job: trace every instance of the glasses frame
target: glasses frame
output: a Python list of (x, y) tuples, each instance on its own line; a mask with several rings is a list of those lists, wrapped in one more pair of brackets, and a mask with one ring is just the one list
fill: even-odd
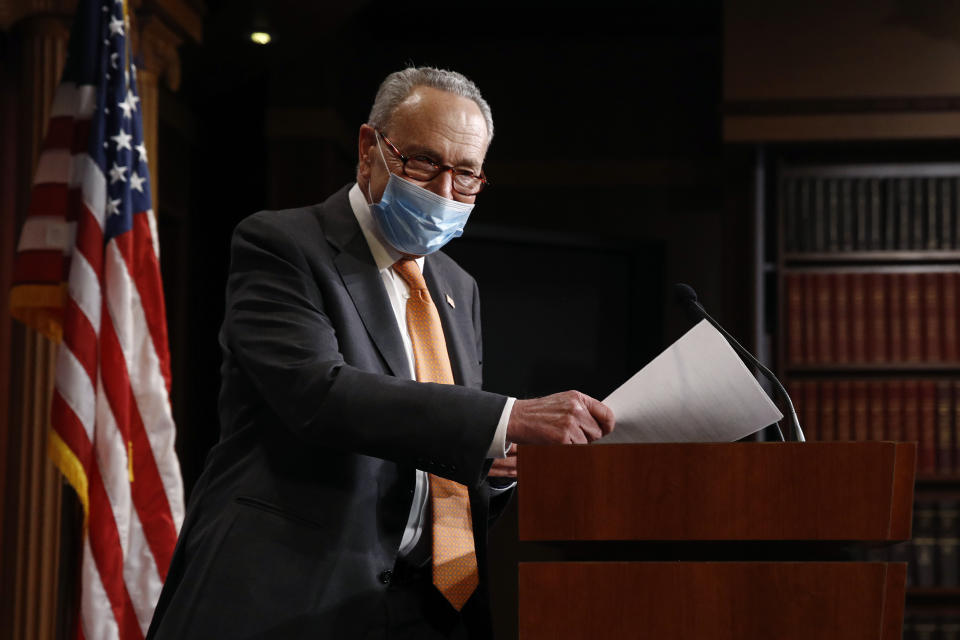
[[(452, 176), (451, 183), (453, 190), (460, 195), (468, 197), (476, 196), (490, 184), (482, 169), (478, 175), (466, 169), (458, 169), (452, 166), (448, 165), (439, 164), (427, 158), (430, 164), (437, 170), (437, 174), (425, 182), (435, 179), (444, 172), (450, 172)], [(375, 129), (376, 134), (385, 142), (389, 150), (402, 162), (402, 171), (404, 175), (415, 180), (425, 181), (408, 174), (406, 168), (407, 162), (413, 158), (403, 154), (389, 139), (381, 130)], [(476, 178), (480, 180), (480, 185), (476, 192), (472, 193), (464, 193), (458, 190), (455, 178), (459, 175), (467, 175)]]

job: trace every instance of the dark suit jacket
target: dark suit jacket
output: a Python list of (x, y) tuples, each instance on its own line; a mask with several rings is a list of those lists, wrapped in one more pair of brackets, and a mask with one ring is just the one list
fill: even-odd
[[(481, 584), (474, 598), (487, 599), (486, 534), (488, 519), (504, 505), (509, 495), (493, 495), (485, 479), (490, 460), (484, 460), (505, 402), (504, 396), (481, 391), (481, 347), (478, 291), (474, 280), (442, 252), (426, 257), (425, 278), (440, 315), (457, 386), (412, 382), (399, 331), (378, 271), (350, 206), (347, 186), (318, 206), (258, 213), (240, 222), (233, 235), (225, 314), (220, 336), (223, 358), (220, 403), (221, 439), (211, 452), (194, 492), (149, 634), (153, 638), (372, 638), (383, 625), (385, 592), (411, 506), (416, 467), (469, 486)], [(484, 618), (469, 622), (477, 628), (489, 628), (488, 606), (480, 606)]]

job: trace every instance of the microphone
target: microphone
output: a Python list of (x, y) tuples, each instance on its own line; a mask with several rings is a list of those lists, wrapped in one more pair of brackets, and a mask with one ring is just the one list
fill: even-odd
[[(714, 319), (710, 316), (698, 301), (696, 293), (689, 285), (682, 283), (676, 283), (674, 287), (675, 299), (687, 312), (689, 317), (696, 322), (705, 319), (720, 332), (737, 353), (757, 368), (765, 377), (771, 381), (788, 407), (790, 420), (796, 441), (805, 442), (805, 437), (801, 428), (792, 400), (784, 387), (773, 373), (748, 351)], [(782, 440), (783, 434), (778, 425), (777, 429)]]

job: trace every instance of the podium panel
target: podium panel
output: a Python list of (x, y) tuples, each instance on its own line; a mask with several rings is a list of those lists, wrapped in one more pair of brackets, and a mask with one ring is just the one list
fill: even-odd
[(519, 600), (520, 640), (586, 640), (639, 638), (717, 640), (896, 640), (900, 638), (906, 574), (906, 563), (812, 562), (553, 562), (519, 564)]
[(521, 541), (652, 540), (696, 541), (723, 540), (896, 541), (910, 538), (916, 443), (870, 442), (772, 443), (714, 443), (553, 446), (521, 446), (518, 462), (519, 537)]

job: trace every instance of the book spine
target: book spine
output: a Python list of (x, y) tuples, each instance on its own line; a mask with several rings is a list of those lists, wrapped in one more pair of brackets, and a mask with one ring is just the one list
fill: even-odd
[(838, 363), (848, 363), (850, 359), (850, 331), (849, 310), (850, 306), (847, 274), (839, 272), (831, 274), (833, 295), (833, 320), (832, 325), (834, 340), (834, 360)]
[(848, 381), (837, 381), (835, 387), (835, 400), (836, 414), (834, 439), (838, 441), (848, 441), (853, 440), (851, 402), (851, 383)]
[(852, 419), (853, 429), (853, 439), (857, 441), (864, 441), (869, 438), (868, 391), (866, 381), (852, 381), (853, 415)]
[(826, 183), (827, 199), (826, 226), (826, 242), (828, 251), (837, 251), (840, 247), (840, 239), (841, 235), (840, 230), (840, 208), (839, 185), (837, 180), (828, 180)]
[(921, 318), (921, 283), (920, 274), (914, 273), (905, 273), (902, 278), (904, 307), (903, 311), (904, 319), (904, 349), (906, 361), (911, 362), (920, 362), (923, 358), (923, 348)]
[(884, 382), (887, 414), (886, 415), (886, 439), (897, 442), (904, 440), (903, 400), (904, 392), (904, 384), (902, 380), (889, 380)]
[(806, 252), (812, 251), (813, 245), (813, 221), (812, 216), (810, 179), (797, 179), (799, 192), (797, 206), (798, 229), (797, 242), (797, 251)]
[(867, 286), (869, 298), (868, 307), (869, 318), (868, 323), (867, 358), (870, 362), (878, 363), (887, 362), (887, 347), (888, 343), (887, 328), (886, 287), (886, 275), (881, 273), (869, 273), (867, 277)]
[(910, 250), (911, 246), (910, 193), (910, 184), (908, 179), (902, 178), (897, 179), (897, 209), (896, 213), (897, 229), (897, 243), (896, 248), (902, 250)]
[(804, 313), (803, 320), (803, 337), (805, 361), (808, 365), (818, 362), (818, 355), (816, 337), (817, 318), (816, 313), (816, 281), (814, 272), (802, 274), (804, 287), (803, 302)]
[(868, 436), (870, 440), (881, 441), (888, 439), (886, 425), (887, 410), (885, 394), (885, 385), (880, 381), (874, 381), (868, 384), (869, 404), (869, 419)]
[(821, 252), (825, 250), (827, 244), (826, 239), (826, 228), (827, 224), (825, 206), (824, 181), (820, 179), (814, 179), (813, 184), (813, 205), (814, 231), (813, 250), (817, 252)]
[(937, 533), (936, 512), (936, 504), (929, 500), (917, 501), (915, 506), (914, 547), (916, 553), (915, 557), (916, 585), (922, 587), (930, 587), (936, 585), (936, 537)]
[(950, 474), (953, 469), (953, 410), (952, 387), (950, 381), (942, 380), (936, 382), (937, 423), (936, 448), (936, 471), (941, 474)]
[(954, 178), (951, 182), (952, 201), (951, 212), (951, 219), (953, 234), (952, 248), (960, 250), (960, 178)]
[(836, 394), (836, 383), (831, 380), (825, 380), (820, 383), (820, 415), (818, 440), (823, 441), (831, 441), (836, 439), (836, 408), (835, 404)]
[(947, 362), (957, 362), (960, 357), (958, 350), (957, 321), (957, 288), (958, 274), (954, 272), (945, 272), (940, 274), (941, 298), (941, 305), (942, 315), (940, 325), (943, 346), (942, 359)]
[(938, 219), (939, 212), (937, 198), (937, 182), (936, 178), (928, 178), (925, 180), (926, 194), (926, 204), (927, 216), (925, 246), (927, 250), (935, 250), (939, 249), (940, 229)]
[(870, 181), (859, 180), (861, 181), (854, 181), (852, 188), (854, 192), (855, 210), (854, 241), (854, 246), (855, 250), (863, 251), (871, 248), (869, 243), (868, 218), (869, 214), (868, 207), (868, 198), (870, 194)]
[(916, 379), (910, 379), (903, 382), (903, 441), (908, 442), (915, 442), (919, 443), (920, 437), (920, 381)]
[(850, 330), (851, 360), (855, 363), (866, 363), (866, 294), (865, 273), (854, 272), (847, 275), (850, 288)]
[(922, 178), (917, 178), (912, 181), (912, 203), (910, 216), (911, 218), (911, 238), (910, 247), (914, 250), (921, 250), (925, 248), (924, 239), (924, 230), (926, 217), (926, 213), (924, 207), (924, 182)]
[(917, 459), (917, 467), (918, 473), (933, 474), (936, 470), (936, 446), (937, 428), (936, 383), (931, 380), (921, 380), (920, 386), (919, 423), (920, 428)]
[(883, 206), (881, 199), (881, 181), (875, 178), (869, 180), (869, 227), (869, 240), (866, 249), (871, 250), (880, 250), (886, 248), (882, 216)]
[(794, 179), (784, 177), (781, 181), (781, 219), (783, 220), (784, 250), (788, 253), (796, 252), (798, 250), (797, 241), (797, 226), (798, 222), (796, 208), (796, 183)]
[(953, 217), (952, 212), (951, 184), (949, 179), (944, 179), (939, 181), (940, 193), (940, 222), (941, 226), (939, 235), (940, 239), (939, 249), (943, 250), (949, 250), (952, 245), (952, 221)]
[(883, 242), (883, 249), (893, 250), (898, 248), (897, 237), (898, 227), (897, 220), (897, 216), (899, 209), (899, 181), (892, 179), (883, 180), (885, 187), (883, 191), (885, 198), (883, 205), (883, 232), (882, 236)]
[(810, 434), (811, 440), (817, 440), (819, 436), (819, 404), (818, 383), (815, 381), (805, 381), (805, 388), (803, 416), (805, 432)]
[(950, 473), (960, 473), (960, 380), (952, 380), (953, 396), (952, 395), (953, 404), (953, 430), (952, 434), (953, 452), (953, 468)]
[(787, 297), (788, 357), (788, 363), (795, 365), (805, 363), (803, 332), (803, 279), (801, 274), (787, 274), (784, 279)]
[(958, 544), (960, 536), (960, 502), (952, 499), (944, 499), (938, 503), (938, 544), (940, 571), (939, 586), (951, 588), (960, 586), (960, 556), (958, 556)]
[(816, 273), (815, 279), (816, 314), (817, 324), (816, 332), (817, 336), (817, 361), (821, 363), (828, 363), (833, 362), (833, 337), (832, 325), (833, 319), (831, 283), (832, 279), (829, 273)]
[(904, 332), (903, 321), (903, 306), (902, 287), (903, 279), (901, 274), (893, 273), (886, 275), (887, 289), (887, 304), (888, 308), (887, 321), (889, 354), (888, 352), (889, 362), (901, 362), (905, 360), (903, 336)]
[(855, 247), (854, 234), (855, 236), (855, 216), (853, 206), (853, 179), (844, 179), (839, 182), (840, 192), (840, 248), (845, 251), (853, 251)]
[(925, 273), (920, 277), (923, 289), (923, 306), (922, 311), (924, 352), (925, 360), (929, 362), (939, 362), (942, 357), (942, 348), (940, 332), (940, 279), (938, 273)]

